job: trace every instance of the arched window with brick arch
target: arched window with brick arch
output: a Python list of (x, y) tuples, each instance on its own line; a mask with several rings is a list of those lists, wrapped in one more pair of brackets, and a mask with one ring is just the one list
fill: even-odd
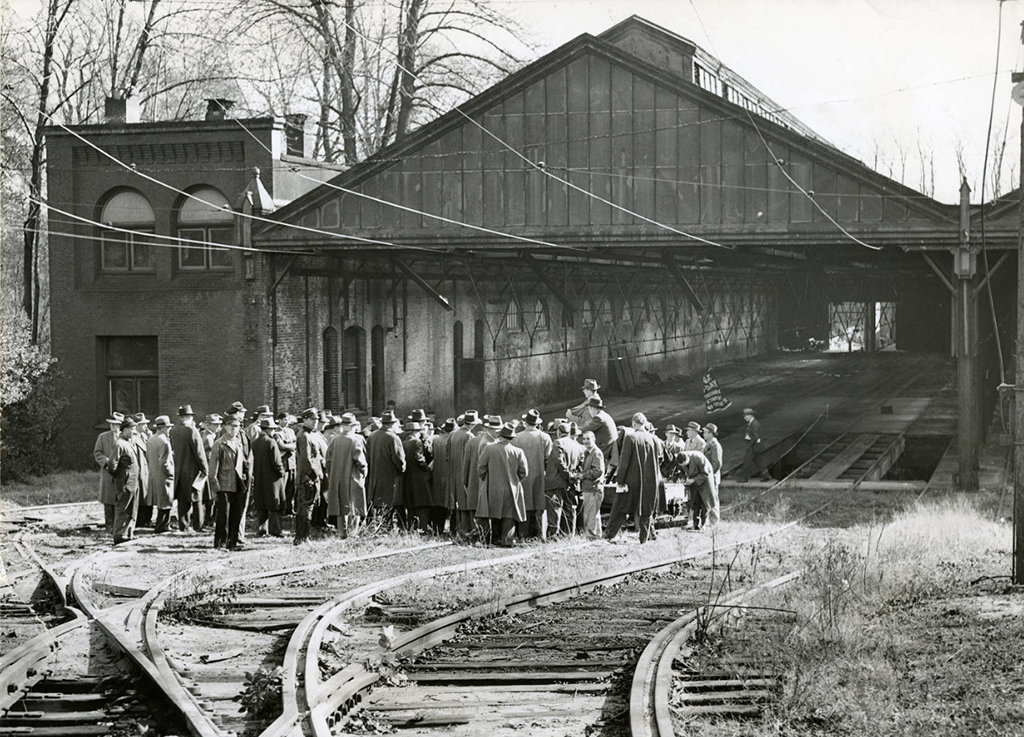
[(153, 248), (149, 236), (155, 232), (155, 218), (153, 209), (146, 197), (136, 190), (122, 189), (105, 197), (98, 218), (102, 225), (99, 229), (99, 258), (100, 270), (104, 272), (153, 272), (155, 268)]
[(234, 245), (236, 240), (233, 210), (225, 196), (213, 187), (203, 186), (190, 191), (188, 196), (180, 199), (175, 210), (177, 235), (181, 240), (177, 253), (177, 268), (188, 271), (211, 270), (231, 270), (234, 265), (233, 253), (231, 249), (218, 248), (217, 244)]

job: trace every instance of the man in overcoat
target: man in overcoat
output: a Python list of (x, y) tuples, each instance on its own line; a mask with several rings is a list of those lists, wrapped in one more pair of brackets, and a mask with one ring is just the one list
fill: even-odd
[(746, 425), (744, 434), (745, 446), (745, 452), (743, 464), (740, 476), (737, 480), (744, 483), (751, 477), (756, 476), (764, 480), (769, 478), (761, 456), (763, 450), (763, 446), (760, 429), (760, 424), (755, 415), (754, 409), (749, 407), (742, 410), (743, 415)]
[(524, 484), (524, 490), (527, 519), (519, 533), (520, 538), (539, 537), (542, 541), (547, 539), (547, 504), (545, 494), (545, 475), (548, 458), (551, 452), (553, 442), (549, 434), (542, 429), (543, 421), (537, 409), (530, 409), (522, 418), (526, 429), (517, 434), (512, 444), (524, 451), (529, 472)]
[(714, 471), (709, 460), (702, 452), (694, 451), (682, 451), (680, 459), (680, 466), (684, 484), (689, 488), (691, 499), (699, 499), (699, 503), (694, 505), (693, 528), (698, 531), (703, 528), (710, 519), (712, 526), (718, 523), (715, 497), (717, 496), (714, 486)]
[(593, 415), (587, 424), (580, 427), (583, 432), (592, 432), (595, 437), (595, 444), (601, 451), (607, 463), (611, 460), (615, 443), (617, 439), (617, 430), (613, 419), (605, 409), (602, 399), (596, 394), (588, 400)]
[(179, 531), (187, 530), (190, 520), (193, 530), (201, 530), (204, 524), (204, 514), (203, 493), (209, 473), (209, 469), (200, 434), (194, 423), (194, 413), (189, 403), (178, 408), (179, 423), (170, 430), (169, 437), (174, 455), (175, 471), (175, 499), (177, 503)]
[(660, 444), (648, 429), (648, 423), (644, 413), (635, 413), (632, 419), (632, 432), (624, 433), (616, 475), (617, 483), (626, 490), (615, 495), (605, 539), (610, 541), (615, 538), (627, 515), (632, 515), (638, 527), (640, 543), (644, 543), (654, 535), (652, 516), (655, 508), (661, 476), (660, 469)]
[(468, 410), (461, 416), (461, 422), (451, 436), (449, 446), (450, 490), (452, 509), (452, 530), (458, 538), (466, 539), (473, 533), (474, 523), (471, 512), (467, 508), (467, 494), (465, 472), (465, 458), (467, 445), (474, 436), (480, 425), (479, 413), (475, 410)]
[(338, 531), (344, 538), (357, 531), (367, 512), (366, 489), (367, 461), (365, 440), (359, 431), (359, 423), (352, 413), (344, 413), (340, 420), (341, 433), (332, 439), (328, 446), (326, 457), (328, 515), (335, 518)]
[(502, 426), (496, 439), (492, 442), (482, 446), (477, 464), (477, 474), (480, 479), (478, 502), (476, 513), (477, 518), (482, 521), (488, 541), (503, 547), (511, 547), (515, 541), (517, 526), (526, 520), (526, 515), (523, 482), (528, 475), (528, 463), (524, 451), (510, 443), (515, 437), (514, 427), (510, 422)]
[(212, 491), (217, 494), (214, 539), (214, 548), (226, 547), (229, 551), (246, 544), (239, 539), (238, 532), (242, 523), (239, 519), (245, 514), (252, 478), (252, 457), (248, 445), (241, 441), (241, 421), (233, 415), (224, 421), (221, 436), (215, 443), (211, 451), (210, 482)]
[(324, 449), (320, 442), (317, 431), (319, 416), (316, 408), (311, 407), (301, 412), (301, 425), (297, 432), (296, 469), (296, 496), (294, 544), (299, 545), (309, 538), (313, 509), (320, 495), (325, 472), (325, 460)]
[(433, 503), (431, 483), (431, 458), (425, 444), (423, 424), (419, 421), (409, 421), (404, 425), (405, 437), (403, 443), (406, 465), (402, 480), (402, 499), (408, 511), (408, 520), (410, 527), (426, 534), (430, 523), (431, 508)]
[(584, 395), (584, 401), (572, 408), (566, 411), (566, 419), (570, 422), (574, 422), (582, 428), (588, 424), (592, 418), (596, 415), (596, 411), (590, 400), (596, 397), (600, 399), (599, 391), (600, 386), (596, 380), (592, 379), (586, 379), (582, 388)]
[(253, 463), (252, 484), (252, 496), (257, 515), (257, 534), (283, 537), (280, 511), (285, 501), (285, 469), (278, 444), (274, 437), (278, 426), (272, 417), (264, 416), (259, 421), (260, 435), (251, 441)]
[(152, 526), (152, 492), (149, 485), (149, 473), (147, 451), (147, 446), (150, 435), (148, 420), (144, 413), (140, 412), (133, 415), (133, 419), (136, 423), (136, 432), (132, 438), (135, 454), (139, 462), (139, 485), (136, 504), (137, 508), (137, 514), (134, 527), (138, 528)]
[(456, 428), (456, 422), (454, 418), (448, 418), (440, 426), (431, 443), (432, 465), (432, 481), (430, 523), (430, 530), (436, 534), (444, 534), (445, 524), (452, 511), (451, 490), (450, 447), (453, 432)]
[(133, 438), (136, 430), (136, 422), (127, 416), (120, 425), (120, 431), (115, 443), (113, 451), (107, 462), (106, 469), (113, 480), (115, 491), (114, 517), (112, 534), (114, 544), (117, 545), (134, 538), (135, 519), (137, 514), (139, 474), (140, 466)]
[(172, 425), (168, 415), (160, 415), (154, 421), (154, 432), (147, 441), (146, 452), (149, 471), (149, 485), (153, 507), (157, 510), (154, 533), (168, 532), (174, 500), (174, 478), (175, 474), (174, 459), (168, 435)]
[(473, 522), (472, 534), (480, 535), (483, 530), (479, 522), (477, 512), (480, 487), (480, 479), (478, 469), (478, 461), (483, 447), (493, 442), (497, 436), (502, 426), (501, 417), (494, 415), (485, 415), (478, 431), (466, 445), (464, 457), (463, 478), (466, 488), (465, 508), (471, 514)]
[(109, 460), (114, 450), (124, 417), (120, 412), (113, 412), (106, 421), (108, 429), (99, 435), (94, 445), (94, 459), (101, 469), (98, 492), (99, 500), (104, 508), (105, 528), (108, 533), (113, 533), (115, 500), (116, 493), (112, 476), (105, 472)]
[[(381, 417), (381, 428), (372, 433), (367, 441), (368, 468), (367, 499), (374, 513), (389, 517), (396, 513), (396, 507), (403, 506), (401, 482), (406, 468), (406, 459), (404, 449), (398, 433), (400, 423), (393, 413), (386, 410)], [(399, 510), (399, 524), (404, 523), (404, 510)]]
[(563, 421), (556, 426), (556, 434), (547, 460), (545, 480), (545, 493), (547, 510), (548, 534), (575, 534), (577, 511), (579, 501), (579, 487), (580, 471), (583, 459), (583, 448), (571, 436), (571, 425)]

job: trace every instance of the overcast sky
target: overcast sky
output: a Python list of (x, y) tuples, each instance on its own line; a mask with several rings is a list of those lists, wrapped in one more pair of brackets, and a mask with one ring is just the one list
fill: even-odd
[[(1009, 130), (1006, 161), (1019, 162), (1020, 107), (1010, 102), (1010, 71), (1023, 68), (1020, 24), (1024, 16), (1024, 0), (841, 0), (488, 0), (518, 19), (545, 53), (584, 32), (597, 34), (634, 13), (687, 38), (706, 49), (840, 149), (872, 165), (877, 148), (893, 167), (892, 176), (900, 180), (899, 149), (906, 151), (906, 173), (901, 177), (908, 186), (920, 188), (918, 144), (935, 163), (935, 196), (946, 203), (958, 200), (959, 180), (955, 151), (962, 144), (975, 203), (980, 200), (982, 167), (996, 61), (998, 20), (1002, 11), (1002, 44), (999, 58), (993, 130)], [(20, 13), (39, 5), (39, 0), (10, 0)], [(1009, 173), (1003, 175), (1003, 192), (1009, 188)], [(992, 196), (991, 178), (986, 186), (986, 201)]]
[[(962, 141), (975, 203), (980, 198), (980, 179), (996, 61), (997, 32), (1000, 9), (999, 0), (646, 0), (630, 2), (619, 0), (502, 0), (503, 7), (516, 15), (550, 50), (582, 32), (598, 33), (634, 13), (685, 37), (710, 52), (843, 151), (871, 164), (876, 140), (890, 159), (895, 159), (900, 144), (909, 152), (905, 184), (919, 187), (918, 143), (935, 154), (935, 196), (946, 203), (958, 201), (959, 181), (954, 146)], [(1006, 0), (1002, 4), (1002, 37), (993, 129), (1011, 132), (1006, 157), (1018, 162), (1021, 108), (1010, 101), (1012, 70), (1022, 69), (1021, 22), (1024, 18), (1024, 0)], [(991, 180), (986, 187), (986, 200), (992, 196)]]

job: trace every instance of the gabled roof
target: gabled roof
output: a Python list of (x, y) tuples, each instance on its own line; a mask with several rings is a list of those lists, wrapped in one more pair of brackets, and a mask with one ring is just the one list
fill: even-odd
[[(777, 112), (768, 117), (697, 85), (683, 68), (670, 69), (614, 45), (629, 33), (640, 33), (672, 45), (680, 56), (688, 55), (710, 64), (713, 58), (686, 39), (634, 16), (597, 37), (585, 33), (554, 50), (488, 89), (373, 155), (332, 180), (280, 209), (274, 215), (274, 220), (289, 221), (297, 219), (340, 193), (331, 184), (350, 188), (391, 167), (398, 161), (480, 115), (559, 68), (585, 55), (593, 54), (658, 86), (699, 103), (745, 126), (750, 126), (748, 115), (758, 116), (757, 128), (772, 141), (800, 149), (802, 153), (822, 161), (840, 173), (880, 192), (926, 218), (943, 222), (956, 222), (955, 214), (942, 204), (871, 169), (860, 161), (830, 145), (788, 113), (783, 113), (770, 99), (719, 62), (716, 71), (725, 71), (724, 78)], [(274, 225), (261, 225), (259, 231), (273, 230)]]

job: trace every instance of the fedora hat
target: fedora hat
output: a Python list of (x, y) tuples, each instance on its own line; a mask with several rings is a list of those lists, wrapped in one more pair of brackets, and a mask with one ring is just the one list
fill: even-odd
[(749, 415), (754, 416), (755, 412), (753, 408), (751, 408), (747, 407), (742, 410), (742, 414), (745, 415)]
[(155, 428), (170, 427), (172, 424), (168, 416), (166, 415), (157, 416), (153, 422)]
[(275, 429), (278, 427), (273, 417), (262, 417), (259, 421), (259, 426), (261, 430), (266, 429)]
[(464, 413), (465, 423), (467, 425), (473, 425), (480, 424), (480, 418), (478, 412), (472, 409), (468, 410)]
[(687, 429), (692, 430), (699, 433), (701, 430), (700, 424), (694, 421), (692, 421), (687, 423)]
[(223, 420), (219, 414), (213, 413), (206, 415), (204, 420), (205, 424), (216, 425), (222, 424)]
[(107, 418), (106, 423), (111, 424), (120, 424), (124, 419), (124, 414), (115, 411)]
[(675, 434), (682, 437), (683, 432), (677, 426), (673, 425), (668, 425), (665, 430), (666, 435), (671, 434)]
[(407, 419), (411, 422), (417, 422), (421, 423), (427, 420), (427, 415), (423, 409), (414, 409)]
[(502, 427), (502, 418), (497, 415), (486, 415), (484, 418), (484, 425), (489, 428), (496, 429)]
[(194, 412), (190, 404), (186, 404), (179, 406), (177, 413), (179, 417), (188, 416), (194, 416)]
[(582, 388), (585, 390), (598, 391), (600, 388), (600, 386), (595, 379), (586, 379)]
[(403, 431), (408, 432), (419, 431), (423, 429), (423, 426), (421, 422), (409, 421), (404, 424)]
[(144, 412), (138, 412), (133, 415), (132, 418), (137, 424), (148, 424), (149, 421), (146, 416)]
[(273, 414), (271, 409), (269, 405), (261, 405), (256, 408), (256, 412), (257, 416), (269, 415)]
[(527, 426), (536, 426), (542, 424), (543, 420), (539, 413), (536, 409), (530, 409), (527, 413), (522, 416), (522, 418)]
[(713, 423), (706, 423), (704, 426), (704, 430), (711, 433), (713, 436), (717, 437), (718, 431), (717, 425)]
[(138, 423), (131, 417), (125, 417), (122, 421), (120, 425), (121, 430), (123, 430), (132, 427), (136, 427)]
[(443, 423), (440, 428), (444, 432), (448, 433), (453, 432), (456, 428), (456, 422), (455, 418), (448, 418)]
[(392, 410), (385, 410), (380, 417), (380, 420), (383, 426), (390, 426), (395, 424), (399, 422), (398, 418), (397, 418)]
[(358, 424), (358, 421), (353, 413), (343, 413), (340, 418), (339, 424), (343, 426), (353, 426)]
[(600, 409), (604, 407), (603, 401), (599, 396), (595, 396), (588, 399), (588, 406), (592, 406)]
[(509, 440), (514, 439), (516, 435), (516, 431), (514, 425), (511, 423), (506, 423), (501, 426), (500, 435), (501, 437)]

